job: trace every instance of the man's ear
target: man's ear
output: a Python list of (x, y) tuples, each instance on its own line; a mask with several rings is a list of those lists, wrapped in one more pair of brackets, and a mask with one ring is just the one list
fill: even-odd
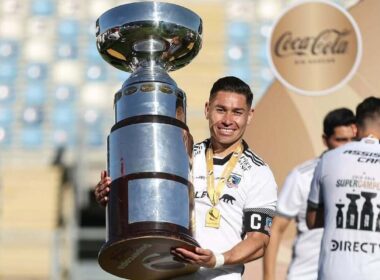
[(249, 125), (253, 117), (254, 111), (253, 107), (252, 109), (251, 107), (250, 110), (248, 114), (247, 125)]
[(205, 113), (205, 117), (208, 121), (209, 117), (209, 102), (206, 102), (205, 104), (204, 115)]

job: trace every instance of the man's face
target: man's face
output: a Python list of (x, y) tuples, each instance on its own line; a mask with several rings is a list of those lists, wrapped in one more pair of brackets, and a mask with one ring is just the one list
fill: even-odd
[(323, 136), (325, 144), (328, 148), (328, 149), (332, 149), (336, 148), (353, 140), (356, 138), (357, 130), (356, 125), (352, 124), (352, 125), (343, 126), (339, 126), (334, 128), (334, 132), (331, 136), (327, 137), (325, 135)]
[(216, 143), (225, 146), (231, 145), (242, 139), (246, 127), (250, 122), (253, 114), (253, 110), (247, 104), (245, 95), (231, 92), (220, 91), (216, 93), (213, 99), (206, 103), (205, 108), (205, 115), (209, 122), (209, 127), (211, 136)]

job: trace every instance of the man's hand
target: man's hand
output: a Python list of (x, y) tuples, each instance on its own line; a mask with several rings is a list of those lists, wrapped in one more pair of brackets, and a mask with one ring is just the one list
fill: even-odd
[(107, 176), (107, 171), (102, 171), (101, 174), (101, 178), (98, 184), (96, 185), (94, 193), (95, 195), (96, 201), (101, 205), (105, 207), (107, 205), (108, 201), (109, 200), (108, 195), (110, 191), (111, 178)]
[(194, 252), (187, 250), (183, 248), (176, 248), (172, 250), (172, 254), (178, 257), (185, 262), (195, 265), (201, 266), (203, 267), (212, 268), (215, 266), (216, 260), (215, 256), (211, 250), (199, 248), (200, 247), (196, 247)]

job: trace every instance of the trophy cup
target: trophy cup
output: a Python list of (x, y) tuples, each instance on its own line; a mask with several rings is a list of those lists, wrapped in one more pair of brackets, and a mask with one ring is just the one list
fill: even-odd
[(96, 23), (97, 48), (102, 57), (109, 63), (120, 70), (131, 72), (130, 76), (116, 94), (114, 100), (115, 122), (108, 137), (108, 171), (112, 181), (110, 189), (109, 202), (106, 209), (106, 223), (107, 231), (106, 242), (100, 250), (98, 260), (101, 267), (106, 271), (117, 276), (130, 279), (164, 279), (196, 271), (199, 267), (178, 261), (169, 253), (172, 248), (181, 247), (193, 250), (198, 245), (192, 236), (194, 219), (193, 212), (194, 205), (191, 179), (192, 137), (186, 124), (186, 95), (166, 73), (187, 65), (197, 54), (201, 47), (202, 22), (200, 17), (186, 8), (172, 4), (156, 2), (138, 2), (123, 5), (110, 9), (100, 16)]

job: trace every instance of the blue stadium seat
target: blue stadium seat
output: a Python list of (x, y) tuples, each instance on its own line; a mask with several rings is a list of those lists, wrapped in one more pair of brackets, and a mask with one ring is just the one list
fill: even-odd
[(58, 37), (63, 40), (72, 42), (77, 40), (80, 30), (80, 25), (78, 21), (65, 19), (66, 20), (61, 20), (58, 24)]
[(78, 57), (78, 47), (76, 43), (74, 42), (67, 42), (61, 41), (57, 43), (56, 50), (56, 55), (57, 59), (77, 59)]
[(56, 104), (58, 105), (54, 107), (52, 112), (53, 124), (56, 127), (64, 128), (71, 127), (75, 125), (75, 120), (76, 120), (74, 107), (66, 104), (64, 105)]
[(34, 63), (29, 63), (26, 67), (26, 75), (28, 80), (31, 81), (43, 81), (47, 79), (47, 65), (43, 63), (36, 63), (32, 62)]
[(41, 107), (37, 106), (26, 106), (22, 112), (22, 118), (23, 122), (27, 125), (33, 126), (37, 126), (41, 125), (44, 119), (43, 115), (43, 111)]
[(14, 61), (18, 59), (19, 55), (19, 45), (17, 41), (11, 40), (0, 39), (0, 59), (1, 61), (8, 60)]
[(86, 134), (86, 144), (90, 147), (94, 147), (94, 148), (102, 146), (106, 141), (106, 137), (101, 127), (92, 127), (91, 129), (87, 129)]
[(49, 16), (53, 15), (53, 14), (55, 10), (55, 2), (51, 0), (32, 0), (31, 5), (31, 13), (34, 15), (38, 15)]
[(21, 134), (21, 142), (24, 147), (34, 149), (42, 146), (43, 142), (43, 134), (42, 127), (36, 126), (38, 127), (32, 126), (27, 126), (22, 129)]
[(5, 82), (13, 81), (16, 79), (17, 75), (17, 65), (11, 61), (10, 61), (4, 60), (6, 61), (1, 61), (0, 66), (0, 82), (4, 81)]
[(46, 101), (47, 97), (46, 88), (45, 84), (39, 83), (32, 83), (28, 85), (27, 86), (25, 92), (25, 100), (27, 105), (41, 105)]
[(0, 106), (0, 125), (10, 125), (13, 120), (13, 112), (12, 108), (8, 106), (2, 106), (4, 105)]
[(75, 101), (77, 97), (78, 93), (75, 87), (70, 85), (57, 85), (54, 89), (54, 98), (55, 102), (60, 104), (65, 103), (71, 103)]

